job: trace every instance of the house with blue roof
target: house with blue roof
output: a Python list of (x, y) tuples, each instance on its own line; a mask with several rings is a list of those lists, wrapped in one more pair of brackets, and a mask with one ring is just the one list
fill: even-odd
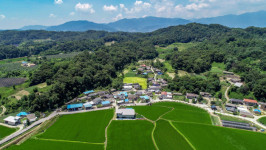
[(146, 95), (144, 96), (140, 96), (141, 99), (145, 102), (150, 102), (150, 97)]
[(123, 96), (128, 97), (128, 93), (126, 92), (120, 92), (119, 96), (120, 95), (125, 95)]
[(78, 103), (80, 104), (71, 104), (67, 105), (67, 110), (72, 111), (74, 111), (81, 110), (83, 106), (83, 103)]
[(91, 90), (89, 91), (82, 92), (86, 95), (87, 95), (95, 92), (93, 91), (95, 90)]
[(110, 101), (103, 101), (101, 102), (102, 106), (110, 106), (111, 102), (110, 104)]
[(129, 99), (125, 99), (124, 103), (125, 101), (125, 103), (129, 103)]
[(261, 110), (257, 109), (254, 109), (253, 112), (257, 114), (261, 114)]
[(25, 117), (29, 114), (25, 112), (21, 112), (16, 115), (19, 117)]
[(92, 104), (89, 102), (85, 103), (84, 102), (83, 106), (85, 110), (91, 109), (92, 108)]

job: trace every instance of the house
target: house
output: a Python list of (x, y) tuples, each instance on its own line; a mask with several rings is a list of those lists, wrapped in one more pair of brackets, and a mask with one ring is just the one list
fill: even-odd
[(102, 98), (106, 99), (110, 99), (115, 97), (111, 94), (106, 94), (102, 96)]
[(259, 108), (265, 111), (266, 111), (266, 103), (264, 103), (260, 102), (259, 105), (260, 107)]
[(258, 102), (255, 100), (248, 99), (244, 99), (245, 106), (246, 105), (251, 106), (258, 105)]
[(20, 124), (20, 117), (19, 116), (13, 117), (15, 116), (10, 116), (4, 119), (4, 120), (6, 124), (15, 126), (16, 125)]
[(154, 78), (148, 78), (148, 82), (150, 82), (154, 80)]
[(37, 120), (37, 118), (33, 112), (32, 114), (28, 114), (27, 117), (27, 118), (29, 122), (33, 122)]
[(257, 109), (253, 109), (253, 111), (255, 114), (259, 114), (260, 115), (261, 114), (261, 110)]
[(206, 97), (211, 98), (212, 96), (210, 93), (206, 92), (200, 92), (200, 94), (202, 97)]
[(161, 90), (161, 86), (149, 86), (148, 91), (151, 92), (157, 92)]
[(133, 119), (135, 119), (136, 115), (135, 110), (134, 109), (130, 109), (126, 108), (128, 109), (117, 109), (116, 113), (117, 117), (118, 118)]
[(124, 100), (121, 100), (117, 101), (117, 104), (119, 105), (124, 103)]
[(120, 95), (125, 95), (123, 96), (128, 97), (128, 93), (126, 92), (120, 92), (119, 96)]
[(129, 99), (125, 99), (124, 101), (125, 103), (129, 103)]
[(102, 99), (100, 98), (96, 98), (92, 101), (94, 105), (97, 105), (101, 103), (102, 101)]
[(145, 70), (142, 68), (138, 68), (138, 71), (143, 72)]
[(240, 87), (244, 84), (240, 82), (238, 82), (233, 84), (237, 87)]
[(250, 110), (245, 109), (247, 108), (241, 107), (237, 107), (238, 110), (240, 115), (242, 116), (249, 117), (253, 117), (253, 115), (248, 111)]
[(164, 99), (172, 99), (173, 97), (171, 92), (161, 92), (161, 97), (159, 98)]
[(217, 107), (214, 105), (212, 105), (211, 108), (213, 110), (217, 110)]
[(129, 96), (128, 94), (128, 98), (130, 101), (134, 101), (137, 100), (138, 96), (136, 95), (130, 94)]
[(101, 96), (102, 96), (106, 94), (108, 92), (104, 91), (100, 91), (96, 93)]
[(228, 103), (225, 105), (226, 110), (232, 112), (237, 112), (237, 108), (236, 105)]
[(196, 99), (200, 96), (199, 95), (191, 93), (186, 93), (186, 98), (189, 99)]
[(21, 112), (16, 115), (19, 117), (25, 117), (29, 114), (25, 112)]
[(146, 103), (150, 101), (150, 97), (146, 95), (147, 96), (140, 96), (141, 99), (145, 102), (146, 102)]
[(84, 102), (83, 106), (85, 110), (91, 109), (92, 108), (92, 104), (89, 102), (85, 103)]
[(234, 83), (241, 82), (241, 79), (239, 78), (234, 78), (229, 80)]
[(125, 91), (133, 90), (131, 89), (133, 88), (132, 85), (124, 85), (122, 90)]
[(141, 89), (141, 85), (140, 87), (139, 83), (134, 83), (133, 86), (133, 88), (137, 90)]
[(237, 99), (230, 99), (230, 102), (233, 104), (238, 104), (243, 105), (244, 104), (243, 100)]
[(102, 106), (110, 106), (111, 105), (110, 101), (103, 101), (101, 102)]
[(140, 67), (145, 68), (147, 67), (145, 66), (147, 65), (143, 64), (141, 65), (140, 66)]
[(95, 92), (93, 91), (95, 90), (91, 90), (89, 91), (82, 92), (86, 95), (87, 95)]
[(115, 95), (114, 98), (120, 100), (122, 100), (126, 98), (126, 96), (124, 95)]
[(152, 95), (153, 97), (153, 92), (147, 92), (146, 94), (151, 97)]
[(83, 103), (78, 103), (80, 104), (73, 104), (67, 105), (67, 110), (72, 111), (74, 111), (81, 110), (83, 106)]
[(146, 66), (146, 70), (150, 70), (152, 68), (150, 66)]

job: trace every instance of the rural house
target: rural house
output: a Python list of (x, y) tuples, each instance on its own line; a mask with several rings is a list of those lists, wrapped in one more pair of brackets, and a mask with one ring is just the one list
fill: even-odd
[(259, 108), (265, 111), (266, 111), (266, 103), (259, 102), (259, 106), (261, 106)]
[(27, 117), (27, 118), (29, 122), (33, 122), (37, 120), (37, 118), (33, 112), (32, 114), (28, 114)]
[(6, 124), (15, 126), (16, 125), (20, 124), (20, 117), (16, 116), (17, 117), (11, 116), (8, 117), (4, 119), (4, 120)]
[(83, 106), (85, 110), (91, 109), (92, 108), (92, 104), (89, 102), (85, 103), (84, 102)]
[(92, 101), (94, 105), (97, 105), (101, 103), (102, 101), (102, 99), (100, 98), (96, 98)]
[(244, 104), (243, 100), (237, 99), (230, 99), (230, 102), (233, 104), (238, 104), (243, 105)]
[(16, 115), (19, 117), (25, 117), (29, 114), (25, 112), (21, 112)]
[(206, 92), (200, 92), (200, 94), (202, 97), (206, 97), (211, 98), (212, 96), (210, 93)]
[(248, 99), (244, 99), (244, 101), (245, 105), (252, 106), (258, 105), (258, 102), (255, 100)]
[(73, 104), (67, 105), (67, 110), (69, 111), (73, 111), (82, 110), (83, 104), (81, 103), (77, 104)]
[(187, 93), (186, 96), (187, 99), (196, 99), (200, 96), (199, 95), (191, 93)]
[(95, 90), (91, 90), (89, 91), (82, 92), (86, 95), (87, 95), (95, 92), (93, 91)]
[(102, 106), (110, 106), (111, 105), (110, 101), (103, 101), (101, 102)]

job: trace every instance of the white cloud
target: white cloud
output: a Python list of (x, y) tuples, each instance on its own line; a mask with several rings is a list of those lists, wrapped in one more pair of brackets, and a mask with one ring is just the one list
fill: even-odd
[(56, 15), (51, 13), (49, 16), (51, 18), (55, 18), (56, 16)]
[(115, 6), (111, 5), (110, 6), (104, 5), (103, 8), (104, 11), (117, 11), (118, 7), (119, 6)]
[(144, 11), (144, 12), (150, 10), (151, 6), (152, 7), (151, 3), (140, 1), (136, 0), (138, 1), (135, 1), (134, 6), (130, 9), (126, 8), (124, 4), (120, 4), (120, 8), (128, 14), (133, 14), (138, 13)]
[(91, 14), (95, 13), (95, 10), (93, 9), (93, 5), (92, 5), (88, 3), (83, 3), (85, 4), (78, 3), (78, 5), (77, 3), (75, 7), (76, 11), (87, 12), (91, 13)]
[(122, 19), (123, 19), (123, 15), (121, 13), (119, 14), (114, 18), (112, 19), (115, 21)]
[(75, 15), (75, 12), (72, 12), (68, 15), (73, 16)]
[(63, 4), (63, 0), (54, 0), (54, 3), (57, 4)]
[(6, 18), (6, 16), (2, 14), (0, 16), (0, 20), (2, 20)]

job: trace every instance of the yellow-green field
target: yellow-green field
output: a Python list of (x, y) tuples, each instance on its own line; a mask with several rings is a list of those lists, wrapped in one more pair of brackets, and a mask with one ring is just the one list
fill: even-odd
[(142, 87), (142, 89), (147, 89), (147, 79), (146, 78), (134, 77), (127, 77), (123, 79), (123, 83), (139, 83)]

